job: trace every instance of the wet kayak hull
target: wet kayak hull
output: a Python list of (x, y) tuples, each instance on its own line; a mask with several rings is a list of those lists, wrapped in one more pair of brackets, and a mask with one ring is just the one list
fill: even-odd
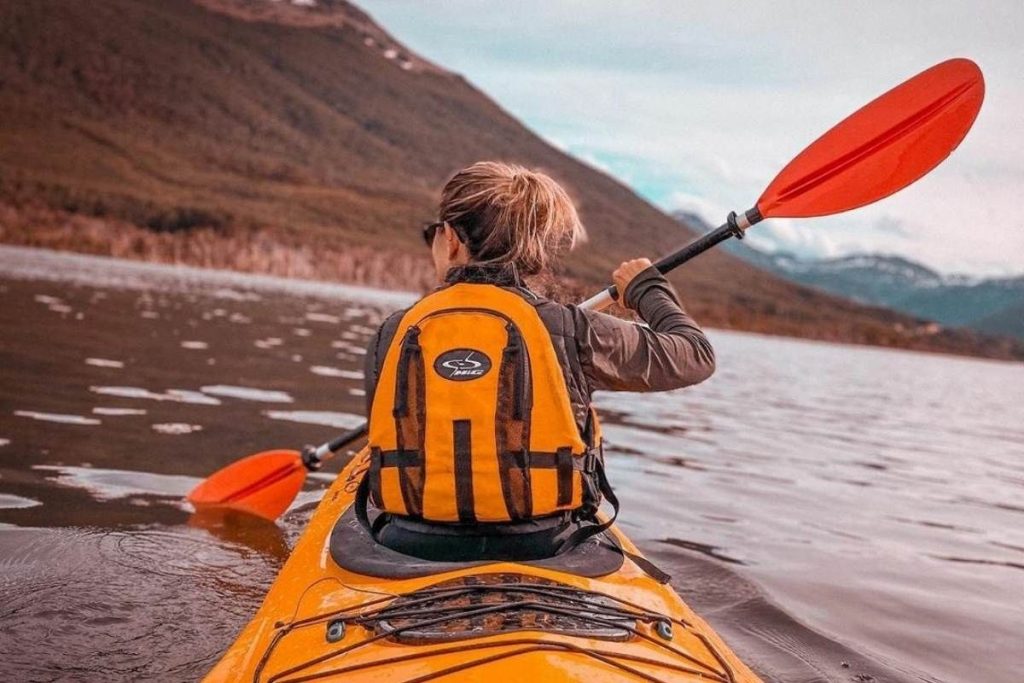
[[(659, 584), (627, 557), (617, 572), (594, 578), (520, 563), (498, 562), (407, 579), (389, 579), (361, 575), (337, 566), (330, 554), (330, 537), (336, 523), (350, 506), (368, 460), (365, 451), (353, 459), (325, 495), (257, 613), (206, 678), (207, 683), (226, 681), (444, 681), (517, 680), (601, 682), (626, 680), (755, 682), (759, 680), (700, 617), (687, 607), (670, 586)], [(613, 528), (617, 542), (628, 552), (639, 552), (625, 535)]]

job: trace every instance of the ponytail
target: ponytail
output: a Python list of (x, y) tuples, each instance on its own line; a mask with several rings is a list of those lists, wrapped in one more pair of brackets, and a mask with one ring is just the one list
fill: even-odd
[(577, 243), (586, 239), (586, 233), (571, 199), (564, 189), (548, 175), (513, 164), (498, 162), (478, 162), (462, 170), (449, 180), (442, 192), (439, 219), (452, 225), (464, 239), (475, 263), (509, 266), (524, 275), (533, 275), (545, 269), (553, 255), (572, 249)]

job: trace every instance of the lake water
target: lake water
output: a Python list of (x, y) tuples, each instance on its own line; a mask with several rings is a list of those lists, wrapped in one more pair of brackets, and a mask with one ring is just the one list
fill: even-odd
[[(213, 523), (193, 518), (181, 497), (206, 474), (249, 452), (323, 441), (361, 420), (363, 347), (386, 312), (409, 301), (409, 295), (0, 247), (0, 678), (7, 680), (195, 680), (208, 669), (256, 609), (332, 474), (319, 474), (278, 525), (234, 518)], [(674, 576), (673, 584), (755, 670), (768, 681), (1019, 681), (1024, 644), (1024, 365), (791, 340), (711, 330), (720, 369), (710, 381), (691, 390), (657, 395), (600, 395), (611, 478), (623, 503), (621, 525), (657, 563)]]

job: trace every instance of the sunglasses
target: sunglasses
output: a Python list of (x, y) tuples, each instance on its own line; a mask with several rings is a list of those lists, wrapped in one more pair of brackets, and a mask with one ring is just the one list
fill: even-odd
[(435, 236), (439, 228), (445, 225), (445, 221), (440, 221), (427, 224), (422, 231), (423, 238), (428, 248), (432, 248)]
[(428, 248), (432, 248), (437, 231), (443, 226), (448, 225), (455, 233), (459, 240), (466, 244), (467, 238), (457, 226), (441, 221), (426, 224), (421, 233)]

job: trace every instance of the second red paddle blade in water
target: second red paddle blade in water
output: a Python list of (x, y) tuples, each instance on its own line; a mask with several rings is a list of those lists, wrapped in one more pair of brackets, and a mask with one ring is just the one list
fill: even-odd
[(256, 454), (233, 463), (210, 476), (189, 493), (188, 499), (197, 509), (214, 508), (239, 510), (268, 519), (275, 519), (287, 509), (302, 488), (306, 477), (306, 471), (299, 452), (292, 450), (274, 450)]

